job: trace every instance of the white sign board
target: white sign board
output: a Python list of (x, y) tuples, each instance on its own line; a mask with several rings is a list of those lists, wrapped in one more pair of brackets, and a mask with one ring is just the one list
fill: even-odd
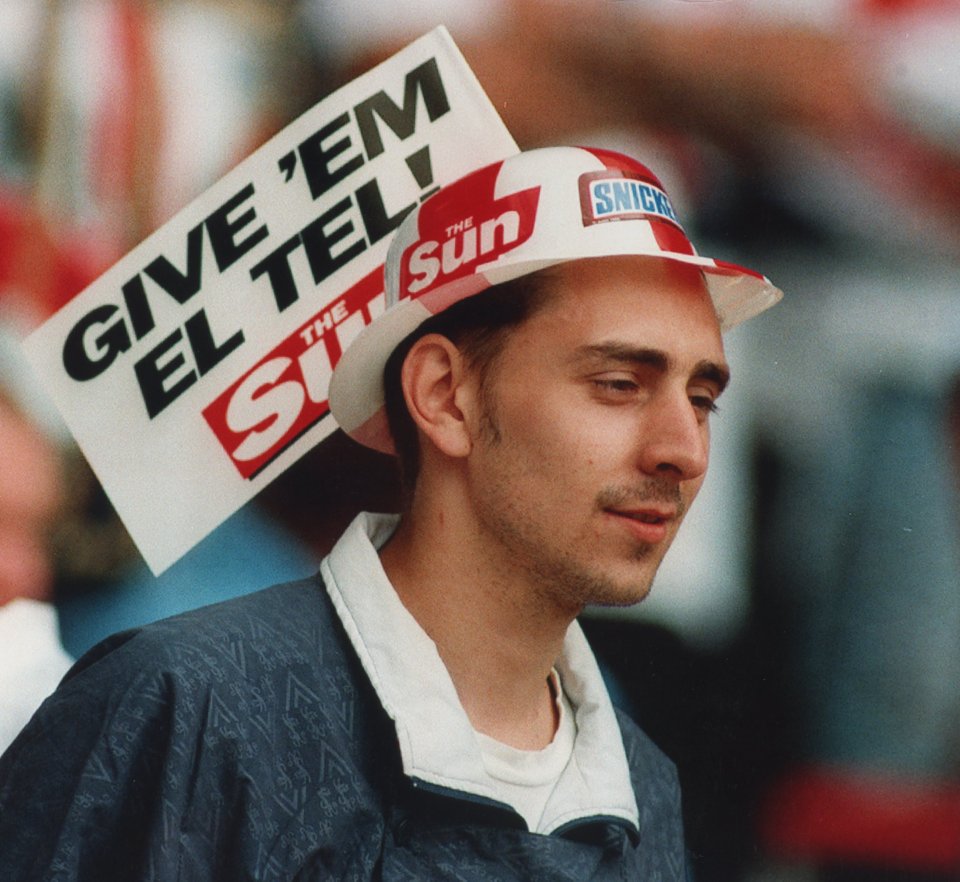
[(332, 367), (352, 337), (383, 308), (382, 266), (391, 233), (416, 203), (445, 182), (518, 151), (516, 145), (444, 28), (439, 28), (327, 98), (273, 138), (109, 270), (28, 338), (25, 350), (151, 569), (158, 575), (336, 427), (325, 400)]

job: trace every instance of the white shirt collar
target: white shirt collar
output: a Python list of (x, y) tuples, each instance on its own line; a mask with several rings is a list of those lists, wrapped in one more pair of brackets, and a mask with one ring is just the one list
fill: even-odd
[[(432, 640), (403, 605), (383, 571), (377, 551), (391, 536), (399, 520), (397, 516), (362, 513), (351, 524), (331, 552), (321, 563), (321, 573), (332, 602), (385, 710), (395, 723), (404, 771), (409, 777), (489, 799), (497, 799), (497, 788), (485, 769), (475, 732), (460, 703), (456, 690)], [(564, 690), (576, 712), (577, 736), (572, 757), (545, 809), (543, 831), (547, 833), (581, 817), (614, 816), (638, 825), (638, 812), (618, 724), (595, 659), (577, 622), (572, 622), (556, 665)]]

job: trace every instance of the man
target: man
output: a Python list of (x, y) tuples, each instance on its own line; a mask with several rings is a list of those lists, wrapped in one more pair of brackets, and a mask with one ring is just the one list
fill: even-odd
[(117, 879), (683, 879), (685, 868), (676, 776), (671, 763), (612, 705), (575, 618), (585, 604), (640, 601), (706, 472), (711, 412), (729, 377), (720, 331), (772, 305), (780, 293), (761, 275), (695, 255), (658, 180), (640, 163), (609, 152), (554, 147), (517, 155), (443, 189), (403, 222), (385, 266), (388, 309), (347, 347), (329, 390), (339, 425), (363, 444), (400, 453), (409, 497), (402, 517), (359, 515), (322, 564), (319, 579), (279, 587), (117, 636), (85, 657), (0, 763), (0, 879)]

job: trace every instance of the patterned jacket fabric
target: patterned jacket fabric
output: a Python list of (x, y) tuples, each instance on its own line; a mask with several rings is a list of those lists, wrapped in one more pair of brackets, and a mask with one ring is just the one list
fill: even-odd
[(591, 818), (549, 836), (530, 833), (512, 808), (406, 778), (401, 769), (395, 731), (373, 692), (319, 578), (278, 586), (114, 636), (85, 655), (0, 761), (0, 881), (5, 882), (209, 882), (359, 880), (682, 880), (686, 878), (679, 791), (673, 766), (628, 718), (618, 715), (640, 813), (639, 831), (619, 819)]

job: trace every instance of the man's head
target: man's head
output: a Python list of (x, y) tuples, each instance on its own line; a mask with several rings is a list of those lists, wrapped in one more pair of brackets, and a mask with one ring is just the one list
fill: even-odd
[(696, 255), (658, 181), (642, 165), (611, 153), (554, 147), (525, 154), (484, 169), (441, 191), (400, 227), (387, 261), (388, 308), (345, 353), (331, 383), (331, 405), (344, 430), (370, 446), (398, 451), (410, 476), (421, 465), (421, 485), (456, 488), (451, 496), (476, 535), (489, 546), (491, 565), (525, 569), (532, 584), (550, 585), (556, 600), (575, 608), (585, 602), (625, 603), (641, 598), (705, 475), (709, 444), (708, 417), (728, 378), (720, 332), (775, 303), (780, 293), (762, 276)]
[(629, 604), (641, 599), (705, 477), (709, 452), (709, 417), (729, 378), (717, 316), (698, 269), (656, 259), (637, 257), (605, 257), (568, 263), (547, 271), (525, 317), (496, 331), (492, 345), (477, 358), (470, 347), (436, 331), (421, 335), (407, 348), (397, 380), (397, 393), (420, 446), (428, 494), (449, 485), (472, 530), (484, 539), (492, 565), (500, 551), (503, 564), (526, 571), (530, 584), (547, 586), (553, 601), (574, 609), (586, 603)]

